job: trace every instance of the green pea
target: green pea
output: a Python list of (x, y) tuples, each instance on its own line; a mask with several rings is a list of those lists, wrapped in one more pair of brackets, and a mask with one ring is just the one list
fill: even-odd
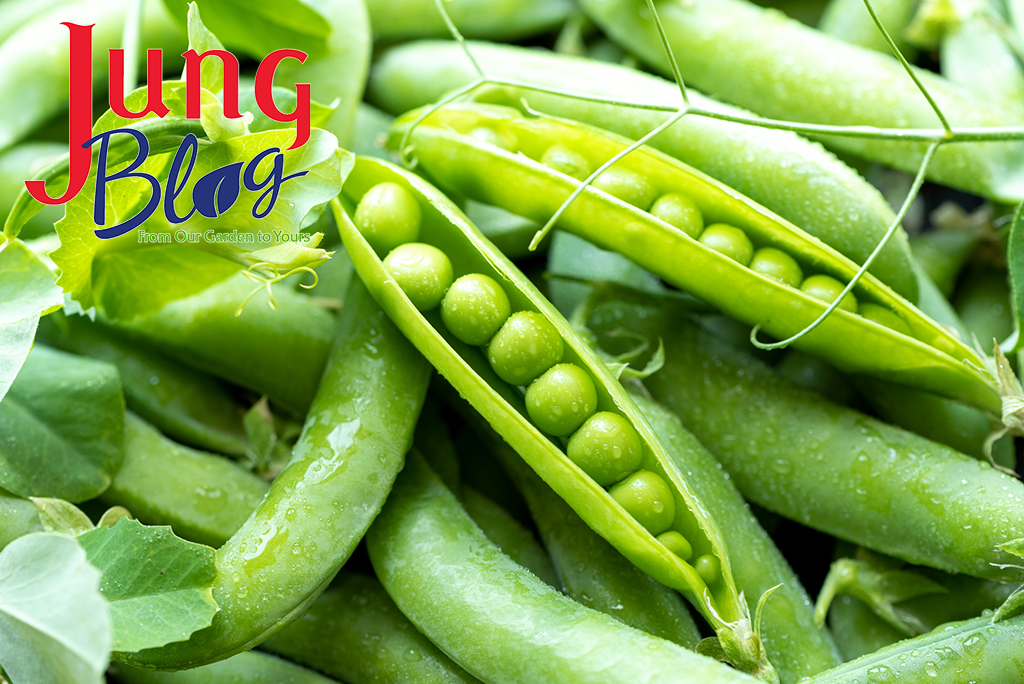
[(547, 166), (559, 172), (582, 181), (589, 176), (592, 171), (590, 163), (585, 156), (561, 144), (556, 143), (547, 148), (543, 154), (540, 161)]
[(363, 236), (379, 254), (389, 252), (398, 246), (418, 239), (422, 219), (419, 205), (413, 196), (404, 188), (396, 183), (384, 182), (373, 187), (365, 193), (357, 206), (353, 221)]
[(858, 308), (858, 313), (864, 318), (871, 321), (905, 335), (910, 336), (912, 331), (904, 320), (886, 307), (880, 305), (869, 303), (861, 303)]
[[(806, 294), (831, 304), (840, 294), (845, 286), (836, 279), (826, 275), (819, 274), (810, 276), (801, 283), (800, 289)], [(840, 304), (838, 308), (855, 313), (858, 309), (857, 301), (851, 291)]]
[(707, 247), (724, 255), (745, 266), (750, 263), (753, 253), (753, 246), (746, 234), (738, 228), (724, 224), (718, 223), (707, 227), (698, 240)]
[(601, 486), (609, 486), (622, 479), (637, 469), (640, 465), (642, 455), (640, 438), (634, 427), (623, 417), (615, 413), (602, 411), (595, 414), (586, 420), (582, 427), (573, 434), (568, 443), (567, 452), (570, 459)]
[(508, 318), (488, 345), (488, 359), (493, 369), (502, 380), (514, 385), (527, 385), (561, 360), (563, 349), (563, 342), (556, 328), (542, 315), (529, 311), (520, 311)]
[(593, 414), (597, 406), (597, 394), (595, 385), (589, 374), (578, 366), (568, 363), (562, 363), (554, 366), (529, 385), (525, 396), (527, 411), (532, 421), (543, 431), (556, 436), (564, 436), (573, 433), (589, 417)]
[(592, 187), (599, 189), (626, 203), (634, 206), (645, 211), (654, 201), (655, 191), (647, 180), (642, 176), (626, 169), (611, 167), (600, 174), (592, 183)]
[(507, 151), (514, 152), (517, 146), (515, 140), (508, 134), (503, 132), (499, 132), (493, 128), (486, 126), (476, 126), (468, 134), (478, 141), (498, 147)]
[(493, 337), (510, 316), (511, 308), (508, 297), (500, 285), (492, 278), (483, 274), (468, 274), (457, 279), (449, 289), (441, 303), (441, 317), (444, 324), (459, 340), (472, 345), (483, 345)]
[(701, 211), (689, 197), (678, 193), (668, 193), (658, 198), (650, 209), (652, 215), (687, 234), (692, 238), (697, 239), (704, 230), (704, 223)]
[(721, 575), (721, 566), (719, 560), (714, 556), (710, 554), (706, 554), (697, 558), (694, 564), (694, 568), (700, 577), (709, 585), (713, 584), (718, 580)]
[(682, 560), (687, 561), (692, 557), (692, 546), (682, 534), (674, 530), (670, 530), (657, 536), (657, 540)]
[(798, 263), (788, 254), (775, 248), (765, 247), (756, 251), (749, 266), (751, 270), (794, 288), (798, 288), (803, 280), (803, 273)]
[(454, 278), (451, 262), (443, 252), (433, 246), (422, 243), (406, 243), (393, 249), (383, 261), (384, 265), (419, 311), (428, 311), (438, 306)]
[(675, 504), (671, 490), (663, 478), (656, 473), (646, 470), (638, 470), (621, 482), (610, 488), (609, 493), (630, 515), (653, 535), (658, 535), (666, 531), (675, 517)]

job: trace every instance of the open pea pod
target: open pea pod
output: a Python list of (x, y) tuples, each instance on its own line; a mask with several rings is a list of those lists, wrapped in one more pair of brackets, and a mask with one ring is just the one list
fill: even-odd
[[(625, 156), (588, 187), (566, 209), (555, 226), (629, 258), (669, 283), (700, 297), (729, 315), (782, 340), (801, 332), (823, 314), (831, 302), (809, 293), (824, 279), (835, 287), (832, 300), (858, 271), (858, 264), (736, 191), (673, 158), (644, 146)], [(397, 147), (408, 132), (408, 152), (428, 175), (445, 189), (540, 222), (547, 221), (580, 184), (581, 180), (630, 144), (628, 139), (575, 122), (544, 116), (527, 116), (512, 108), (456, 103), (435, 111), (414, 127), (424, 110), (411, 111), (396, 121), (389, 144)], [(865, 273), (842, 304), (816, 328), (794, 342), (794, 346), (826, 359), (843, 370), (868, 374), (958, 399), (999, 415), (1001, 406), (997, 384), (976, 352), (871, 275)], [(651, 214), (667, 196), (682, 197), (698, 209), (696, 225), (671, 224)], [(758, 271), (753, 265), (766, 249), (788, 265), (789, 283)], [(745, 240), (744, 256), (728, 255), (711, 246), (710, 233), (724, 231)]]
[[(354, 219), (366, 230), (367, 218), (363, 213), (382, 184), (394, 184), (405, 190), (397, 194), (414, 202), (417, 227), (406, 236), (439, 250), (450, 260), (449, 278), (478, 273), (491, 278), (504, 291), (510, 305), (503, 318), (509, 320), (509, 312), (528, 312), (543, 317), (560, 338), (562, 365), (571, 364), (588, 376), (596, 389), (596, 405), (590, 409), (615, 414), (639, 435), (640, 449), (638, 472), (653, 473), (669, 486), (671, 500), (658, 504), (675, 509), (667, 528), (649, 530), (568, 456), (556, 438), (545, 435), (531, 420), (521, 392), (497, 376), (482, 349), (462, 342), (450, 332), (433, 304), (424, 306), (421, 298), (408, 296), (383, 260), (336, 201), (333, 206), (341, 237), (359, 276), (387, 314), (418, 349), (520, 455), (594, 530), (654, 579), (680, 591), (702, 612), (717, 634), (727, 658), (738, 667), (772, 681), (778, 681), (751, 622), (743, 599), (738, 595), (719, 528), (666, 453), (665, 448), (627, 393), (586, 343), (522, 273), (483, 236), (448, 198), (421, 178), (382, 161), (360, 156), (342, 192), (357, 208)], [(686, 562), (664, 540), (681, 538), (693, 549)], [(390, 210), (381, 206), (382, 216)]]

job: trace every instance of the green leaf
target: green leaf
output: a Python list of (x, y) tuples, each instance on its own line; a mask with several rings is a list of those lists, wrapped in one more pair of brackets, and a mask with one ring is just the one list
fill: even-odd
[(59, 308), (63, 300), (62, 291), (55, 283), (56, 278), (42, 261), (20, 240), (14, 239), (0, 243), (0, 401), (4, 398), (29, 354), (40, 316)]
[[(1008, 235), (1007, 254), (1007, 262), (1010, 278), (1013, 305), (1018, 335), (1012, 351), (1017, 352), (1024, 348), (1024, 335), (1018, 334), (1023, 328), (1022, 322), (1024, 318), (1024, 202), (1017, 209)], [(982, 340), (985, 345), (991, 342)]]
[(0, 324), (7, 324), (23, 320), (34, 316), (51, 312), (59, 308), (63, 301), (61, 289), (56, 286), (56, 277), (38, 257), (20, 240), (14, 239), (0, 244)]
[(194, 632), (210, 625), (218, 607), (211, 592), (216, 573), (215, 552), (212, 548), (180, 539), (166, 526), (147, 527), (125, 516), (112, 527), (98, 527), (79, 536), (78, 541), (85, 550), (90, 563), (103, 574), (99, 590), (110, 603), (110, 614), (113, 630), (113, 651), (133, 652), (187, 639)]
[(1011, 554), (1024, 558), (1024, 539), (1017, 539), (998, 545), (998, 548)]
[(107, 488), (123, 459), (124, 402), (118, 373), (113, 365), (37, 346), (31, 353), (5, 399), (0, 404), (0, 487), (20, 496), (52, 497), (77, 502), (94, 498)]
[[(189, 48), (201, 54), (209, 50), (223, 50), (224, 46), (216, 37), (202, 22), (199, 9), (195, 2), (190, 2), (188, 6), (187, 19), (187, 32), (189, 40)], [(223, 88), (223, 65), (221, 60), (216, 58), (203, 59), (200, 65), (201, 83), (202, 87), (214, 93), (220, 92)], [(181, 80), (186, 81), (186, 73), (183, 72)]]
[(84, 550), (73, 540), (60, 535), (32, 534), (15, 540), (0, 553), (0, 662), (12, 684), (99, 684), (110, 659), (111, 643), (111, 626), (108, 603), (99, 592), (100, 574), (88, 561)]
[(88, 517), (77, 506), (61, 499), (38, 497), (33, 497), (31, 500), (38, 510), (40, 522), (45, 532), (74, 537), (93, 529), (94, 525)]
[[(327, 39), (332, 29), (324, 17), (306, 4), (297, 0), (201, 0), (197, 3), (202, 12), (205, 24), (229, 49), (242, 51), (260, 60), (275, 49), (288, 48), (303, 50), (312, 58), (323, 55), (327, 50)], [(177, 17), (187, 17), (187, 6), (185, 0), (163, 0), (171, 15)]]
[[(215, 220), (196, 213), (186, 222), (172, 227), (158, 211), (141, 230), (160, 235), (170, 243), (153, 245), (143, 241), (139, 230), (112, 240), (99, 240), (93, 220), (94, 180), (91, 176), (81, 194), (66, 205), (66, 216), (55, 225), (62, 244), (51, 256), (62, 272), (59, 284), (84, 308), (95, 306), (111, 319), (126, 320), (158, 310), (167, 302), (192, 295), (230, 276), (241, 267), (259, 266), (258, 271), (272, 278), (296, 268), (315, 268), (330, 256), (324, 249), (293, 244), (292, 235), (319, 214), (325, 203), (337, 195), (355, 160), (350, 152), (339, 150), (335, 136), (315, 128), (308, 142), (297, 150), (285, 150), (294, 141), (292, 132), (281, 130), (254, 133), (200, 146), (195, 167), (176, 204), (179, 215), (186, 215), (191, 208), (192, 189), (204, 174), (238, 162), (246, 164), (270, 147), (282, 150), (284, 175), (306, 172), (305, 176), (283, 184), (273, 212), (259, 220), (251, 215), (264, 191), (241, 190), (236, 203)], [(148, 183), (128, 179), (107, 190), (107, 226), (115, 225), (136, 212), (150, 190)], [(147, 172), (159, 176), (172, 154), (151, 155), (144, 167)], [(260, 182), (269, 172), (273, 159), (265, 158), (254, 176)], [(106, 113), (96, 126), (116, 125)], [(169, 89), (180, 96), (180, 87), (164, 86)]]
[[(277, 129), (288, 130), (294, 130), (295, 122), (279, 122), (272, 119), (259, 108), (255, 98), (254, 88), (250, 87), (242, 90), (239, 99), (239, 111), (249, 113), (254, 117), (249, 126), (249, 131), (254, 132)], [(336, 101), (330, 105), (325, 105), (315, 101), (310, 101), (310, 126), (316, 128), (325, 128), (341, 102)], [(297, 98), (294, 90), (276, 86), (272, 90), (274, 100), (280, 110), (286, 112), (294, 111), (297, 104)]]
[(993, 622), (999, 622), (1016, 616), (1024, 612), (1024, 587), (1018, 587), (995, 612), (992, 619)]

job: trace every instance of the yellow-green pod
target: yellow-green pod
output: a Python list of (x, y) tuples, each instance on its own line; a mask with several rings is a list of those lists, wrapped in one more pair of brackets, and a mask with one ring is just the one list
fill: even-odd
[[(444, 189), (509, 210), (542, 223), (549, 220), (581, 182), (542, 164), (544, 151), (557, 142), (586, 156), (595, 170), (631, 143), (611, 133), (575, 122), (543, 116), (526, 116), (512, 108), (468, 104), (447, 106), (431, 114), (410, 130), (407, 153)], [(565, 210), (555, 227), (581, 236), (601, 248), (621, 253), (674, 286), (686, 290), (742, 322), (760, 326), (763, 335), (785, 340), (811, 326), (826, 310), (828, 303), (760, 274), (650, 214), (589, 186)], [(882, 306), (904, 321), (910, 334), (903, 334), (842, 309), (833, 311), (817, 328), (796, 340), (793, 346), (825, 359), (844, 371), (868, 374), (961, 400), (998, 415), (1002, 408), (996, 384), (976, 352), (870, 274), (863, 275), (851, 292), (856, 301)], [(853, 261), (736, 191), (673, 158), (643, 146), (615, 163), (617, 167), (640, 176), (659, 195), (678, 192), (690, 198), (702, 213), (705, 225), (720, 223), (742, 230), (756, 249), (770, 247), (791, 255), (806, 276), (825, 275), (847, 285), (860, 268)], [(484, 125), (518, 141), (516, 153), (477, 143), (466, 132)], [(417, 110), (397, 119), (390, 143), (397, 146), (425, 111)]]
[(568, 458), (561, 443), (543, 434), (528, 418), (522, 392), (499, 378), (489, 365), (485, 349), (464, 344), (447, 331), (437, 310), (422, 312), (415, 307), (338, 203), (332, 204), (342, 240), (358, 274), (383, 309), (426, 358), (552, 488), (600, 535), (651, 577), (681, 592), (698, 608), (715, 631), (737, 668), (777, 681), (746, 608), (735, 587), (721, 533), (631, 398), (592, 350), (529, 280), (470, 223), (453, 202), (419, 177), (380, 160), (359, 157), (342, 193), (354, 204), (373, 187), (387, 181), (405, 187), (420, 204), (422, 222), (418, 240), (443, 251), (449, 258), (456, 277), (476, 272), (490, 277), (506, 291), (513, 312), (530, 312), (543, 316), (560, 335), (563, 347), (561, 362), (584, 370), (596, 387), (598, 411), (609, 411), (625, 418), (641, 437), (640, 472), (653, 473), (669, 484), (675, 513), (669, 526), (692, 544), (694, 557), (709, 555), (719, 561), (720, 573), (709, 586), (689, 563), (678, 557), (618, 504), (607, 491)]

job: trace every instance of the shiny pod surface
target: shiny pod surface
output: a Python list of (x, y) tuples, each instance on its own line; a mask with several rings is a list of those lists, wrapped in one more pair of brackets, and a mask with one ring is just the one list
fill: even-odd
[[(543, 223), (550, 218), (580, 182), (537, 161), (551, 144), (567, 145), (588, 156), (593, 170), (625, 148), (629, 142), (612, 134), (577, 123), (546, 117), (526, 117), (513, 109), (480, 105), (451, 105), (432, 113), (410, 131), (409, 144), (418, 164), (447, 190), (511, 210)], [(763, 332), (782, 340), (803, 331), (825, 311), (827, 302), (755, 272), (732, 257), (706, 245), (640, 209), (599, 190), (587, 187), (562, 214), (557, 226), (609, 250), (623, 254), (671, 284), (688, 291), (745, 323), (761, 326)], [(972, 349), (867, 273), (851, 292), (856, 301), (883, 306), (906, 323), (912, 336), (901, 334), (840, 307), (814, 330), (794, 342), (794, 346), (826, 359), (841, 369), (871, 374), (959, 399), (998, 414), (1002, 406), (994, 381), (984, 370), (982, 360)], [(648, 148), (639, 148), (614, 165), (635, 173), (661, 193), (684, 193), (701, 209), (706, 224), (721, 223), (740, 229), (756, 248), (771, 247), (792, 255), (809, 279), (821, 276), (848, 284), (859, 267), (831, 248), (733, 190), (678, 161)], [(485, 126), (501, 132), (505, 139), (515, 140), (515, 151), (480, 142), (468, 133)], [(414, 111), (398, 119), (390, 143), (397, 146), (416, 119), (427, 112)]]
[[(759, 641), (750, 632), (746, 606), (738, 598), (719, 530), (665, 453), (664, 447), (625, 391), (591, 349), (525, 277), (473, 227), (450, 200), (418, 177), (381, 161), (360, 157), (343, 191), (353, 203), (381, 182), (399, 183), (419, 199), (423, 220), (419, 239), (443, 251), (451, 260), (455, 274), (482, 273), (502, 285), (514, 311), (529, 311), (543, 317), (560, 335), (564, 348), (561, 360), (587, 376), (597, 394), (596, 409), (624, 416), (642, 439), (641, 469), (670, 485), (674, 515), (667, 523), (691, 542), (695, 556), (709, 555), (721, 561), (720, 572), (710, 586), (693, 568), (661, 543), (648, 530), (616, 503), (612, 496), (569, 459), (560, 446), (544, 435), (527, 417), (522, 394), (496, 377), (481, 350), (462, 344), (445, 329), (437, 312), (420, 313), (390, 275), (382, 262), (338, 205), (333, 206), (342, 238), (359, 275), (394, 322), (442, 374), (549, 485), (603, 537), (653, 578), (682, 592), (707, 618), (722, 639), (737, 637), (744, 648), (759, 649)], [(750, 664), (751, 669), (763, 668), (767, 663)]]

